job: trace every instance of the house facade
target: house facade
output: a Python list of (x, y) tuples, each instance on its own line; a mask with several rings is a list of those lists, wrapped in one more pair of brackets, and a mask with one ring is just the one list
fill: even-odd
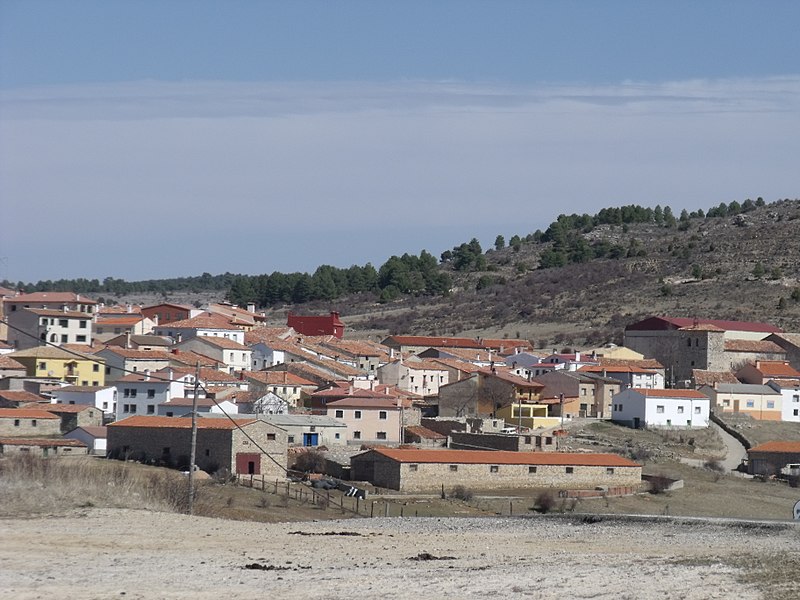
[(710, 398), (712, 408), (717, 412), (725, 413), (746, 414), (754, 419), (761, 420), (780, 421), (782, 417), (782, 394), (768, 385), (750, 384), (719, 384), (714, 388), (705, 386), (699, 389)]
[(390, 399), (376, 398), (359, 398), (353, 397), (327, 403), (327, 416), (343, 423), (347, 426), (346, 441), (349, 444), (378, 443), (390, 443), (399, 444), (401, 439), (402, 405), (398, 406), (398, 401)]
[(74, 405), (85, 405), (92, 406), (103, 411), (104, 414), (111, 415), (116, 415), (117, 395), (117, 388), (113, 386), (65, 386), (52, 392), (53, 401), (57, 404)]
[(303, 335), (313, 336), (332, 335), (340, 339), (344, 336), (345, 324), (340, 320), (338, 312), (331, 311), (328, 316), (312, 316), (296, 315), (290, 312), (287, 318), (287, 326), (292, 328), (297, 332)]
[(679, 390), (629, 389), (621, 392), (615, 396), (612, 408), (612, 421), (634, 428), (648, 427), (663, 428), (708, 428), (710, 403), (708, 397), (696, 390)]
[(460, 485), (477, 490), (524, 488), (592, 489), (598, 486), (637, 488), (641, 483), (641, 465), (614, 454), (448, 450), (389, 449), (379, 448), (351, 457), (351, 479), (359, 481), (368, 481), (377, 486), (405, 492), (434, 492)]
[[(233, 421), (226, 418), (205, 417), (197, 419), (196, 466), (210, 474), (224, 468), (231, 473), (261, 475), (272, 478), (285, 479), (287, 464), (287, 436), (284, 430), (267, 422), (254, 419), (237, 419)], [(114, 458), (138, 460), (142, 462), (154, 462), (188, 468), (191, 449), (191, 418), (133, 416), (108, 425), (108, 454)]]
[(41, 346), (12, 353), (9, 357), (25, 366), (27, 375), (31, 377), (37, 377), (57, 379), (72, 385), (91, 386), (103, 386), (105, 382), (105, 361), (100, 357), (91, 357), (74, 352), (68, 352), (59, 348), (48, 346)]
[(380, 384), (395, 386), (402, 390), (422, 396), (435, 396), (439, 394), (440, 387), (449, 384), (449, 372), (445, 367), (432, 361), (422, 360), (395, 360), (378, 368), (377, 373)]
[(0, 408), (0, 437), (26, 437), (57, 436), (61, 434), (61, 421), (58, 416), (45, 410), (34, 408)]

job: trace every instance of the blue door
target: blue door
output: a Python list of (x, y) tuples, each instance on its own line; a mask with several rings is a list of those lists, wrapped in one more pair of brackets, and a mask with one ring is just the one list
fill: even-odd
[(303, 433), (303, 446), (316, 446), (319, 444), (318, 439), (318, 433)]

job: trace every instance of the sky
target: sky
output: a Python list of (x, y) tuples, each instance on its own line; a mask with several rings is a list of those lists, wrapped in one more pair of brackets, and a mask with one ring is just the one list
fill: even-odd
[(442, 251), (476, 236), (488, 248), (497, 236), (525, 235), (544, 227), (562, 213), (588, 213), (623, 204), (670, 205), (676, 213), (759, 196), (768, 201), (798, 197), (800, 141), (800, 3), (723, 1), (363, 1), (357, 2), (0, 0), (0, 279), (31, 281), (74, 277), (141, 279), (229, 272), (250, 274), (314, 270), (319, 265), (381, 264), (393, 254)]

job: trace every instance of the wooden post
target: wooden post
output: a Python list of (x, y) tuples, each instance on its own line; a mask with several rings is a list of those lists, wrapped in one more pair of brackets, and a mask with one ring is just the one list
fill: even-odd
[(265, 477), (266, 476), (262, 475), (262, 484), (261, 486), (262, 492), (265, 491)]
[(509, 515), (512, 516), (513, 516), (513, 501), (510, 501), (509, 504)]
[(360, 504), (358, 495), (357, 497), (356, 495), (355, 499), (356, 513), (359, 513), (359, 504)]
[(402, 504), (401, 507), (400, 516), (403, 517), (404, 515), (404, 507)]
[(374, 517), (375, 500), (371, 502), (370, 517)]
[(330, 504), (330, 491), (328, 490), (326, 490), (326, 511)]
[(278, 481), (276, 478), (275, 483), (275, 490), (274, 492), (276, 496), (278, 493)]
[(388, 517), (389, 511), (388, 502), (385, 502), (384, 505), (384, 516), (387, 517)]
[(253, 483), (254, 475), (252, 474), (250, 474), (250, 487), (252, 490), (253, 486)]

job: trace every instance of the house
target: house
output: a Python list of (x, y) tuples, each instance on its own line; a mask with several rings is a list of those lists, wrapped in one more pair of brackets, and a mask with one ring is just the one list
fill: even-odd
[(24, 365), (6, 354), (0, 354), (0, 380), (9, 377), (21, 377), (26, 375), (27, 371)]
[(86, 405), (76, 405), (46, 404), (38, 403), (34, 405), (26, 405), (25, 408), (36, 409), (40, 408), (56, 416), (60, 419), (60, 433), (63, 434), (79, 426), (101, 426), (103, 423), (103, 412), (95, 407)]
[(405, 492), (434, 493), (460, 485), (475, 490), (534, 488), (593, 489), (598, 486), (637, 488), (641, 483), (641, 465), (617, 455), (609, 454), (542, 452), (524, 452), (434, 449), (399, 449), (377, 448), (351, 457), (351, 479), (359, 481), (367, 481), (377, 486)]
[(65, 439), (76, 440), (84, 444), (87, 448), (87, 452), (92, 455), (105, 456), (107, 449), (107, 429), (103, 426), (80, 426), (63, 435)]
[(740, 368), (736, 373), (736, 378), (743, 383), (762, 385), (774, 379), (796, 379), (800, 378), (800, 372), (790, 365), (789, 360), (781, 361), (772, 361), (756, 360), (755, 363), (748, 363)]
[(0, 340), (8, 340), (8, 329), (5, 320), (6, 309), (5, 308), (5, 300), (11, 298), (16, 295), (16, 291), (11, 289), (0, 286)]
[(57, 436), (61, 434), (60, 426), (61, 420), (58, 416), (48, 411), (37, 408), (0, 408), (0, 437), (26, 437)]
[(772, 334), (782, 332), (777, 327), (764, 323), (666, 317), (651, 317), (625, 327), (623, 345), (671, 367), (670, 383), (682, 381), (691, 382), (692, 370), (725, 371), (742, 360), (775, 359), (775, 344), (764, 345), (757, 343), (748, 345), (743, 342), (760, 342)]
[(33, 377), (43, 377), (59, 379), (73, 385), (92, 386), (101, 386), (105, 384), (105, 362), (102, 357), (86, 355), (50, 346), (41, 346), (18, 351), (7, 356), (24, 365), (28, 376)]
[(437, 396), (441, 386), (447, 385), (449, 374), (445, 367), (432, 361), (416, 359), (412, 357), (405, 362), (401, 359), (392, 361), (380, 367), (377, 371), (378, 379), (382, 384), (395, 386), (402, 390), (422, 396)]
[(736, 384), (740, 382), (732, 372), (728, 371), (717, 372), (696, 369), (692, 371), (692, 379), (690, 387), (698, 389), (704, 386), (708, 386), (715, 389), (719, 384)]
[(31, 403), (40, 403), (46, 401), (43, 397), (25, 390), (0, 390), (0, 408), (17, 408), (23, 405)]
[(103, 342), (122, 335), (126, 336), (133, 335), (145, 335), (150, 334), (156, 323), (147, 317), (141, 314), (129, 313), (131, 314), (98, 314), (93, 327), (94, 336), (96, 340)]
[(221, 303), (212, 303), (207, 306), (207, 311), (213, 313), (222, 315), (236, 322), (236, 324), (246, 331), (250, 330), (261, 325), (266, 321), (266, 317), (262, 314), (255, 313), (255, 304), (251, 303), (247, 305), (247, 310), (238, 307), (226, 302)]
[(285, 402), (287, 406), (295, 407), (302, 405), (304, 396), (312, 393), (319, 387), (315, 383), (287, 371), (260, 371), (244, 373), (244, 377), (248, 380), (251, 389), (258, 394), (265, 394), (269, 392), (277, 396)]
[(334, 337), (330, 337), (319, 344), (323, 347), (327, 348), (334, 359), (367, 373), (374, 374), (381, 365), (389, 361), (390, 357), (386, 349), (379, 344), (363, 340), (345, 340)]
[(545, 386), (540, 395), (540, 401), (553, 405), (553, 414), (561, 416), (562, 410), (566, 418), (584, 417), (607, 418), (611, 415), (612, 398), (621, 390), (622, 384), (618, 379), (605, 377), (600, 373), (580, 371), (570, 371), (558, 370), (537, 377), (533, 380)]
[(800, 441), (770, 441), (748, 449), (748, 474), (757, 475), (772, 476), (780, 473), (788, 464), (800, 465)]
[(780, 421), (782, 417), (782, 394), (768, 385), (750, 384), (718, 384), (715, 388), (704, 386), (699, 390), (711, 399), (711, 407), (718, 413), (748, 414), (752, 419)]
[(647, 427), (700, 428), (708, 427), (710, 402), (708, 397), (696, 390), (687, 390), (627, 389), (614, 396), (611, 421), (635, 428)]
[(347, 426), (347, 443), (357, 444), (372, 443), (390, 443), (399, 444), (401, 439), (402, 403), (390, 398), (369, 398), (351, 397), (344, 399), (338, 400), (327, 403), (327, 416), (343, 423)]
[(800, 370), (800, 333), (781, 333), (774, 333), (765, 338), (765, 340), (773, 343), (782, 348), (786, 355), (785, 359), (789, 361), (790, 365), (796, 369)]
[(287, 317), (287, 326), (292, 328), (297, 332), (303, 335), (315, 336), (324, 335), (332, 335), (340, 339), (344, 336), (345, 325), (339, 318), (339, 313), (332, 310), (328, 316), (308, 316), (296, 315), (290, 312)]
[(665, 381), (663, 374), (659, 370), (655, 369), (645, 368), (633, 365), (626, 364), (617, 366), (591, 365), (584, 366), (579, 369), (579, 373), (602, 375), (619, 381), (624, 388), (634, 387), (637, 388), (643, 388), (664, 389)]
[(230, 339), (244, 345), (245, 333), (243, 328), (235, 323), (235, 319), (214, 313), (204, 312), (191, 318), (158, 325), (154, 328), (154, 334), (161, 336), (167, 336), (179, 342), (198, 337), (218, 337)]
[(203, 312), (187, 305), (168, 303), (162, 303), (160, 304), (148, 306), (141, 309), (142, 315), (148, 318), (158, 325), (166, 325), (174, 322), (186, 320)]
[(294, 414), (259, 414), (258, 418), (279, 427), (287, 432), (287, 439), (289, 447), (296, 446), (311, 447), (326, 446), (344, 446), (347, 442), (347, 425), (342, 421), (322, 415)]
[(238, 371), (249, 370), (252, 360), (252, 350), (247, 346), (233, 339), (216, 336), (197, 336), (177, 344), (176, 348), (182, 351), (192, 351), (211, 358), (225, 364), (229, 373), (233, 373)]
[(429, 348), (414, 355), (412, 355), (422, 359), (452, 359), (471, 363), (478, 367), (484, 367), (500, 366), (504, 363), (502, 357), (490, 349), (436, 348)]
[(160, 350), (146, 350), (130, 349), (117, 346), (110, 346), (97, 352), (94, 356), (105, 361), (105, 380), (112, 384), (128, 374), (148, 371), (153, 372), (170, 367), (171, 355)]
[(420, 425), (416, 426), (404, 427), (404, 444), (413, 444), (418, 447), (442, 447), (446, 446), (448, 440), (447, 436), (423, 426)]
[(466, 338), (424, 336), (410, 336), (395, 335), (385, 338), (381, 343), (382, 345), (396, 352), (403, 354), (409, 353), (414, 354), (432, 348), (444, 349), (451, 348), (459, 348), (477, 350), (485, 350), (485, 347), (478, 339)]
[(532, 434), (528, 433), (519, 434), (459, 432), (455, 431), (450, 433), (448, 447), (452, 449), (471, 450), (497, 450), (518, 452), (555, 451), (557, 447), (556, 437), (551, 433)]
[(484, 369), (472, 374), (469, 378), (442, 386), (439, 391), (439, 416), (444, 417), (482, 417), (497, 416), (496, 412), (499, 408), (522, 401), (532, 403), (538, 399), (545, 386), (541, 383), (521, 378), (508, 372), (497, 369)]
[[(196, 454), (196, 466), (203, 470), (212, 473), (222, 469), (231, 473), (260, 475), (284, 479), (287, 467), (287, 432), (272, 424), (252, 418), (238, 418), (233, 421), (227, 418), (204, 417), (197, 419)], [(191, 450), (192, 419), (136, 415), (108, 425), (108, 453), (110, 457), (168, 464), (188, 469)]]
[(116, 419), (120, 420), (133, 415), (156, 415), (158, 405), (166, 403), (175, 398), (184, 398), (187, 391), (186, 387), (194, 384), (194, 377), (189, 373), (176, 371), (171, 368), (166, 368), (151, 373), (148, 369), (141, 373), (128, 374), (118, 380), (115, 384), (118, 399), (117, 404)]
[(172, 338), (147, 334), (141, 335), (124, 334), (111, 338), (104, 342), (104, 346), (116, 346), (128, 349), (141, 350), (147, 350), (151, 351), (156, 350), (167, 352), (173, 344)]
[(90, 346), (92, 342), (92, 316), (84, 312), (68, 310), (59, 310), (43, 308), (20, 308), (8, 315), (9, 335), (9, 341), (14, 348), (20, 350), (36, 347), (40, 344), (47, 343), (58, 346), (70, 343)]
[(18, 438), (10, 437), (8, 438), (0, 438), (0, 456), (9, 456), (17, 454), (23, 454), (43, 457), (65, 455), (86, 455), (88, 450), (84, 443), (76, 439), (54, 438)]
[(543, 358), (541, 363), (545, 365), (549, 364), (554, 365), (563, 365), (564, 371), (576, 371), (585, 366), (595, 365), (599, 364), (596, 358), (577, 351), (573, 353), (554, 353)]
[(192, 411), (196, 410), (199, 415), (235, 415), (239, 413), (238, 405), (234, 401), (225, 399), (217, 399), (211, 396), (207, 396), (204, 398), (199, 398), (188, 397), (178, 398), (174, 397), (168, 401), (158, 404), (156, 408), (156, 413), (158, 416), (177, 417), (191, 416)]
[(554, 427), (560, 424), (560, 417), (551, 416), (550, 412), (550, 408), (554, 403), (542, 403), (538, 401), (530, 402), (524, 401), (520, 401), (512, 404), (508, 404), (497, 409), (495, 412), (496, 417), (503, 419), (508, 425), (520, 428), (535, 429)]
[(107, 415), (115, 415), (117, 402), (117, 388), (114, 386), (65, 386), (52, 392), (52, 396), (54, 403), (68, 405), (85, 405), (92, 406), (100, 410)]
[(788, 422), (800, 422), (800, 379), (777, 379), (769, 381), (767, 385), (781, 394), (781, 401), (782, 413), (781, 420)]
[(447, 371), (447, 382), (451, 383), (465, 379), (482, 368), (473, 363), (451, 358), (434, 358), (429, 361), (443, 368)]

